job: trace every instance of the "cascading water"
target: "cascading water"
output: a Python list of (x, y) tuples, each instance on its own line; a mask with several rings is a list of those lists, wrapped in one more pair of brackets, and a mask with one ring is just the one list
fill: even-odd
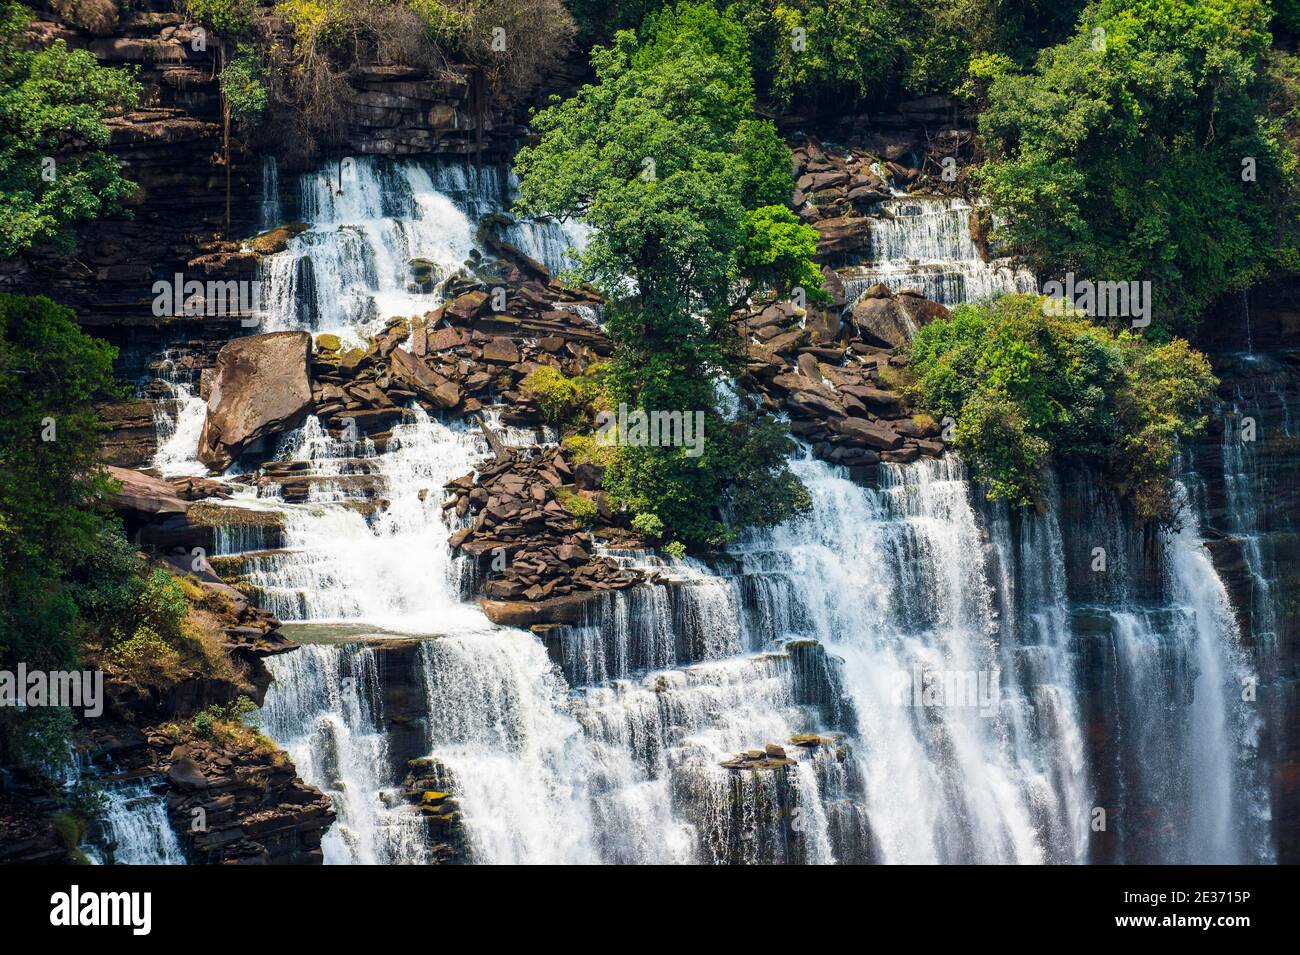
[[(337, 334), (351, 342), (389, 318), (422, 314), (439, 304), (441, 284), (483, 257), (476, 231), (481, 216), (499, 212), (510, 203), (514, 188), (509, 172), (487, 166), (476, 184), (473, 168), (463, 163), (392, 162), (371, 158), (346, 158), (338, 166), (300, 177), (298, 200), (301, 218), (310, 227), (290, 240), (288, 249), (263, 261), (262, 284), (267, 331), (304, 328)], [(555, 271), (567, 266), (566, 248), (583, 245), (586, 236), (580, 224), (524, 222), (509, 226), (504, 238)]]
[[(236, 495), (235, 504), (278, 512), (275, 534), (224, 534), (218, 550), (240, 562), (261, 603), (287, 621), (371, 628), (373, 641), (414, 634), (422, 714), (415, 736), (458, 806), (471, 862), (1026, 862), (1267, 860), (1271, 850), (1258, 834), (1268, 809), (1250, 772), (1253, 725), (1233, 704), (1234, 681), (1246, 677), (1225, 595), (1191, 524), (1167, 544), (1150, 588), (1124, 582), (1141, 564), (1132, 533), (1114, 507), (1091, 506), (1087, 525), (1062, 517), (1074, 488), (1054, 489), (1042, 514), (1012, 514), (973, 492), (957, 460), (882, 466), (879, 489), (862, 488), (812, 457), (793, 462), (815, 502), (805, 519), (749, 538), (707, 564), (614, 553), (617, 560), (655, 567), (657, 583), (593, 601), (582, 622), (535, 635), (494, 626), (465, 598), (472, 569), (446, 545), (457, 519), (442, 507), (445, 481), (471, 470), (488, 451), (479, 435), (440, 423), (414, 407), (383, 446), (331, 437), (311, 418), (276, 455), (286, 474), (309, 485), (305, 502), (286, 503), (274, 481)], [(477, 217), (501, 209), (513, 185), (497, 170), (476, 182), (468, 167), (356, 160), (343, 165), (343, 196), (333, 169), (304, 179), (300, 202), (310, 227), (266, 263), (273, 328), (306, 328), (356, 337), (377, 320), (428, 310), (440, 282), (474, 257)], [(302, 777), (333, 795), (339, 820), (324, 844), (327, 862), (427, 862), (431, 856), (419, 817), (397, 798), (403, 772), (386, 733), (375, 646), (346, 637), (271, 659), (275, 680), (264, 709), (268, 732), (289, 750)], [(970, 207), (956, 201), (897, 197), (873, 237), (873, 259), (849, 283), (913, 286), (947, 303), (1035, 286), (1031, 275), (981, 261), (969, 231)], [(503, 238), (554, 268), (563, 248), (556, 225), (508, 226)], [(1097, 541), (1124, 566), (1081, 596), (1068, 570)], [(1118, 850), (1097, 849), (1097, 808), (1124, 830)], [(525, 447), (536, 435), (507, 432), (508, 443)], [(1146, 822), (1157, 805), (1168, 818)]]
[(197, 460), (197, 449), (206, 413), (206, 402), (194, 393), (194, 383), (187, 371), (181, 367), (174, 352), (165, 350), (160, 359), (156, 377), (169, 394), (169, 399), (155, 402), (154, 411), (157, 446), (151, 464), (165, 478), (202, 475), (207, 473), (207, 468)]
[(289, 753), (300, 776), (330, 795), (338, 819), (321, 844), (327, 864), (426, 864), (431, 857), (420, 818), (400, 805), (385, 734), (380, 731), (379, 683), (373, 648), (309, 645), (268, 661), (274, 680), (262, 710), (267, 732)]
[(1033, 274), (1005, 260), (984, 261), (971, 233), (972, 206), (960, 199), (902, 196), (882, 201), (881, 207), (889, 216), (872, 220), (867, 261), (838, 270), (850, 306), (869, 287), (878, 283), (896, 291), (907, 288), (919, 289), (927, 298), (949, 305), (988, 298), (1001, 293), (1037, 291), (1037, 283)]
[(98, 823), (100, 831), (97, 844), (88, 849), (88, 856), (98, 864), (141, 865), (183, 865), (186, 861), (179, 840), (168, 819), (165, 800), (151, 791), (149, 780), (136, 779), (109, 784), (103, 788), (103, 811)]

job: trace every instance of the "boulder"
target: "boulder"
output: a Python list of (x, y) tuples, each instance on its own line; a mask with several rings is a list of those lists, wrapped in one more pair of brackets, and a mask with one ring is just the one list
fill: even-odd
[(911, 312), (900, 307), (897, 299), (890, 297), (864, 297), (852, 307), (852, 320), (862, 339), (887, 347), (898, 347), (908, 343), (917, 326)]
[(852, 417), (833, 419), (830, 423), (832, 428), (851, 440), (882, 451), (892, 451), (901, 448), (904, 442), (902, 436), (881, 424), (870, 422), (864, 419)]
[(312, 337), (303, 331), (285, 331), (247, 337), (228, 342), (219, 352), (211, 375), (207, 414), (199, 441), (199, 461), (218, 471), (224, 471), (252, 442), (299, 425), (311, 408), (312, 394), (308, 370)]
[(113, 509), (120, 514), (146, 522), (171, 515), (183, 515), (189, 510), (189, 504), (179, 496), (175, 487), (166, 481), (143, 472), (111, 466), (106, 469), (114, 480), (121, 482), (121, 487), (113, 496), (110, 503)]
[(420, 397), (440, 408), (454, 408), (461, 402), (462, 394), (460, 386), (432, 370), (419, 358), (400, 348), (392, 352), (389, 357), (389, 369), (392, 379), (408, 387)]
[(865, 249), (869, 241), (869, 219), (862, 217), (834, 217), (813, 223), (819, 235), (817, 253), (818, 257), (827, 257), (854, 251)]

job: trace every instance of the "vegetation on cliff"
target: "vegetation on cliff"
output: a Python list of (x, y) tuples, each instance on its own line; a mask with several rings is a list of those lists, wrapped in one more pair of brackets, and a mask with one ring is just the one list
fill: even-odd
[[(728, 321), (742, 294), (768, 287), (783, 291), (818, 274), (810, 259), (817, 235), (791, 218), (784, 206), (792, 190), (789, 154), (771, 124), (755, 119), (747, 36), (741, 23), (707, 3), (683, 3), (648, 17), (639, 37), (628, 30), (618, 33), (610, 46), (592, 50), (596, 82), (534, 116), (540, 142), (519, 152), (520, 211), (530, 215), (581, 216), (597, 230), (581, 258), (580, 277), (595, 284), (609, 299), (608, 328), (617, 350), (604, 375), (609, 413), (618, 408), (705, 416), (703, 447), (619, 445), (608, 449), (606, 486), (613, 498), (636, 514), (652, 514), (675, 540), (717, 544), (728, 534), (719, 505), (736, 527), (777, 522), (801, 508), (807, 497), (784, 463), (788, 443), (771, 421), (750, 414), (733, 421), (722, 413), (720, 391), (740, 358), (740, 343)], [(747, 262), (755, 266), (747, 278), (741, 272)]]
[(134, 107), (140, 96), (139, 86), (129, 73), (99, 66), (94, 56), (86, 50), (69, 50), (61, 38), (42, 50), (28, 49), (25, 33), (31, 12), (17, 3), (4, 0), (0, 3), (0, 259), (10, 257), (37, 244), (48, 243), (65, 250), (72, 248), (74, 225), (115, 210), (135, 187), (122, 174), (121, 163), (104, 151), (110, 134), (105, 119), (117, 111)]
[(1115, 334), (1078, 315), (1057, 314), (1040, 295), (1014, 295), (987, 304), (958, 306), (950, 319), (934, 321), (917, 331), (910, 352), (911, 387), (921, 404), (936, 415), (951, 416), (953, 445), (967, 458), (991, 499), (1006, 499), (1012, 506), (1028, 506), (1042, 500), (1044, 470), (1051, 464), (1092, 466), (1111, 478), (1141, 519), (1169, 523), (1176, 517), (1171, 472), (1181, 440), (1192, 436), (1206, 424), (1201, 411), (1217, 384), (1206, 358), (1180, 339), (1156, 346), (1129, 332)]
[(1155, 321), (1163, 332), (1191, 329), (1205, 309), (1224, 292), (1244, 290), (1274, 270), (1294, 270), (1300, 262), (1296, 173), (1295, 59), (1269, 51), (1271, 8), (1264, 0), (1102, 0), (1087, 7), (1070, 39), (1041, 51), (1032, 69), (1022, 74), (1009, 63), (984, 64), (991, 79), (979, 126), (991, 157), (978, 176), (1002, 220), (1000, 235), (1046, 279), (1072, 271), (1095, 280), (1151, 281), (1155, 298)]
[(259, 122), (272, 129), (279, 146), (286, 147), (285, 129), (292, 129), (299, 149), (332, 144), (338, 139), (349, 101), (348, 80), (361, 65), (413, 67), (438, 76), (454, 64), (470, 67), (470, 79), (483, 86), (475, 95), (475, 108), (482, 108), (488, 98), (498, 105), (511, 105), (528, 96), (541, 79), (553, 71), (571, 50), (575, 23), (559, 0), (473, 0), (459, 4), (434, 0), (282, 0), (274, 5), (274, 17), (263, 17), (255, 0), (176, 0), (185, 14), (212, 32), (221, 57), (222, 84), (239, 119), (250, 129)]
[[(223, 631), (213, 615), (218, 598), (184, 582), (136, 552), (107, 506), (113, 486), (101, 464), (100, 433), (93, 402), (118, 392), (112, 373), (113, 347), (80, 331), (72, 311), (45, 298), (0, 295), (0, 669), (12, 670), (21, 661), (31, 670), (67, 670), (90, 664), (107, 672), (109, 679), (151, 695), (194, 672), (237, 682), (242, 674), (223, 648)], [(0, 707), (0, 761), (37, 770), (67, 757), (67, 735), (75, 724), (70, 711), (41, 706), (22, 713)]]

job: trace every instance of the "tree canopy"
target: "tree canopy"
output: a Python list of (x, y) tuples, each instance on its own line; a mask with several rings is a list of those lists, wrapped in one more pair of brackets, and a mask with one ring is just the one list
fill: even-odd
[(122, 176), (122, 164), (105, 151), (110, 135), (105, 119), (115, 111), (136, 106), (141, 88), (129, 72), (99, 66), (94, 56), (86, 50), (69, 50), (61, 38), (40, 51), (27, 48), (25, 35), (31, 13), (17, 3), (0, 1), (0, 258), (10, 257), (43, 242), (66, 250), (72, 247), (74, 225), (111, 211), (134, 190), (134, 184)]
[[(617, 33), (610, 46), (592, 50), (596, 81), (533, 117), (540, 142), (521, 151), (515, 163), (521, 177), (519, 211), (527, 214), (582, 217), (596, 230), (581, 258), (579, 277), (598, 286), (610, 300), (609, 330), (618, 346), (608, 377), (611, 400), (647, 410), (708, 411), (708, 451), (696, 460), (679, 448), (626, 448), (612, 464), (610, 482), (635, 512), (654, 512), (670, 532), (692, 541), (717, 540), (724, 530), (701, 501), (722, 501), (738, 524), (779, 520), (804, 500), (783, 462), (782, 443), (755, 423), (743, 427), (720, 416), (718, 390), (739, 359), (739, 343), (728, 321), (744, 291), (780, 289), (821, 277), (811, 262), (816, 232), (792, 219), (784, 205), (793, 189), (789, 153), (771, 124), (756, 118), (746, 30), (736, 18), (708, 3), (686, 3), (649, 15), (639, 37), (628, 30)], [(742, 508), (737, 489), (760, 473), (774, 490), (771, 501)]]

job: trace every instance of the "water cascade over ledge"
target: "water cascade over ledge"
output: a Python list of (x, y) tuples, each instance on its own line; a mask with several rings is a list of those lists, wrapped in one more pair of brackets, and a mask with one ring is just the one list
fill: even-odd
[[(792, 465), (814, 498), (809, 515), (768, 532), (752, 534), (706, 563), (637, 553), (611, 555), (659, 571), (656, 583), (592, 600), (582, 620), (538, 634), (492, 625), (472, 600), (473, 568), (446, 544), (459, 519), (443, 508), (443, 484), (477, 466), (489, 452), (482, 435), (412, 408), (384, 446), (332, 437), (313, 418), (283, 440), (276, 457), (310, 482), (306, 501), (285, 503), (269, 488), (237, 494), (236, 503), (281, 514), (280, 541), (227, 538), (221, 547), (264, 606), (289, 623), (332, 625), (349, 633), (270, 660), (275, 680), (263, 710), (268, 733), (290, 753), (301, 777), (334, 797), (338, 820), (323, 845), (327, 863), (425, 863), (433, 858), (424, 811), (403, 800), (408, 778), (428, 778), (458, 809), (463, 860), (484, 863), (690, 862), (925, 863), (1268, 862), (1268, 804), (1255, 748), (1257, 718), (1237, 701), (1250, 675), (1229, 601), (1191, 518), (1152, 552), (1111, 497), (1079, 475), (1053, 485), (1042, 513), (1014, 513), (983, 500), (956, 458), (880, 467), (880, 487), (860, 487), (831, 465), (799, 454)], [(359, 335), (376, 321), (432, 308), (438, 292), (409, 284), (413, 259), (440, 282), (474, 256), (476, 215), (501, 207), (508, 179), (472, 189), (469, 167), (365, 162), (344, 165), (344, 196), (326, 171), (303, 179), (301, 205), (310, 227), (267, 263), (274, 327)], [(898, 218), (880, 226), (854, 295), (877, 281), (951, 302), (1033, 286), (1033, 277), (981, 261), (969, 233), (969, 208), (948, 200), (896, 199)], [(515, 226), (511, 241), (549, 264), (562, 253), (556, 225)], [(1094, 546), (1112, 555), (1107, 574), (1087, 571)], [(402, 694), (393, 693), (391, 648), (401, 644)], [(1189, 514), (1196, 514), (1196, 484), (1188, 479)]]

